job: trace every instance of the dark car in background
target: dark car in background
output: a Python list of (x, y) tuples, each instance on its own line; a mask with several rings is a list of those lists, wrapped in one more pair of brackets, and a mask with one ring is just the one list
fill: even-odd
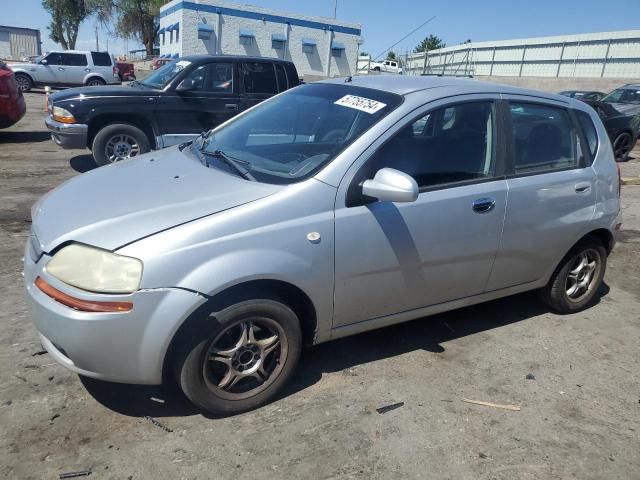
[(24, 115), (26, 111), (26, 106), (24, 96), (17, 86), (13, 72), (8, 65), (0, 60), (0, 128), (6, 128), (18, 122)]
[(135, 81), (127, 86), (71, 89), (51, 95), (48, 106), (49, 114), (45, 121), (55, 143), (65, 148), (91, 148), (96, 164), (103, 165), (190, 140), (222, 123), (241, 112), (275, 95), (299, 84), (298, 74), (293, 62), (257, 57), (197, 55), (177, 59), (161, 67), (142, 81)]
[(608, 102), (602, 101), (584, 101), (594, 108), (600, 117), (607, 131), (613, 147), (615, 157), (617, 161), (626, 161), (631, 151), (637, 142), (640, 131), (640, 111), (635, 114), (626, 114), (619, 111), (615, 106)]
[(590, 100), (597, 101), (604, 97), (606, 94), (602, 92), (596, 91), (569, 90), (571, 91), (565, 91), (559, 92), (559, 94), (565, 96), (573, 98), (580, 100)]

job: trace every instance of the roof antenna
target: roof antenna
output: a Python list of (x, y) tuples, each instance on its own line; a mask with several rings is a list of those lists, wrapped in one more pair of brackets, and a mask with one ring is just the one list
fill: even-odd
[(352, 76), (348, 76), (345, 80), (345, 83), (349, 83), (352, 82)]

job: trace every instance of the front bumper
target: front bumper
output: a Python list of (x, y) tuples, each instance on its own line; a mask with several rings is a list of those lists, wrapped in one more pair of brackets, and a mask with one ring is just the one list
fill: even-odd
[(66, 149), (83, 149), (87, 147), (88, 125), (84, 124), (67, 124), (55, 121), (51, 116), (45, 117), (45, 124), (49, 131), (50, 131), (52, 140), (58, 145)]
[[(204, 297), (184, 290), (171, 288), (163, 289), (141, 290), (129, 295), (109, 295), (95, 294), (73, 288), (48, 275), (43, 267), (52, 258), (45, 254), (35, 261), (30, 241), (28, 243), (24, 258), (24, 277), (28, 307), (43, 346), (57, 362), (75, 373), (94, 378), (124, 383), (147, 384), (161, 384), (164, 360), (171, 340), (182, 323), (193, 311), (205, 301)], [(59, 303), (41, 291), (34, 283), (38, 275), (59, 290), (80, 299), (98, 301), (131, 301), (134, 306), (130, 312), (94, 313), (75, 310)]]

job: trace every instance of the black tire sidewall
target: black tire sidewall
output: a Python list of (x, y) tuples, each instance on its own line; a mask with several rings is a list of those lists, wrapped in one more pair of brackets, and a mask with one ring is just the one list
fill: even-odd
[(621, 138), (625, 136), (629, 138), (629, 147), (627, 151), (620, 157), (618, 157), (614, 158), (618, 161), (625, 161), (628, 159), (631, 149), (632, 151), (633, 145), (631, 145), (633, 138), (633, 136), (627, 132), (623, 132), (619, 134), (618, 134), (615, 139), (613, 143), (614, 148), (616, 147), (615, 146)]
[[(573, 313), (584, 309), (590, 306), (597, 294), (605, 275), (607, 259), (607, 252), (602, 243), (594, 239), (586, 239), (575, 246), (563, 260), (554, 273), (548, 285), (543, 292), (543, 298), (548, 305), (554, 310), (559, 313)], [(588, 296), (584, 298), (579, 302), (573, 302), (568, 299), (566, 295), (565, 285), (567, 275), (577, 256), (587, 249), (592, 249), (597, 251), (600, 257), (601, 264), (595, 286)]]
[[(214, 415), (233, 415), (257, 408), (271, 401), (288, 381), (297, 366), (302, 346), (302, 337), (299, 320), (293, 311), (283, 303), (270, 299), (258, 299), (244, 301), (226, 308), (219, 312), (213, 313), (199, 321), (198, 327), (192, 331), (190, 337), (181, 348), (175, 360), (175, 371), (178, 382), (186, 396), (199, 408)], [(249, 398), (238, 400), (222, 399), (207, 387), (203, 375), (203, 365), (210, 343), (225, 327), (235, 322), (240, 318), (253, 315), (267, 317), (279, 323), (285, 332), (288, 344), (288, 353), (284, 364), (277, 378), (268, 388)]]
[(119, 132), (126, 133), (136, 139), (140, 147), (140, 152), (137, 156), (149, 152), (151, 148), (149, 140), (144, 132), (134, 125), (124, 123), (120, 124), (110, 124), (100, 129), (93, 140), (91, 148), (96, 164), (101, 165), (107, 165), (111, 163), (106, 156), (104, 150), (106, 142), (110, 137)]
[[(106, 82), (103, 80), (97, 77), (93, 77), (95, 78), (91, 78), (87, 81), (86, 86), (102, 86), (106, 85)], [(92, 82), (98, 82), (94, 85), (91, 85)]]

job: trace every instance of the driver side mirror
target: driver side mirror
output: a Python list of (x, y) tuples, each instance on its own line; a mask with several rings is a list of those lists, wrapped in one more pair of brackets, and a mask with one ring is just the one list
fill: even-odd
[(409, 175), (396, 169), (388, 168), (383, 168), (377, 171), (373, 179), (367, 180), (362, 184), (362, 193), (367, 196), (375, 198), (380, 201), (397, 202), (412, 202), (416, 200), (419, 193), (419, 189), (416, 180)]
[(179, 92), (184, 92), (189, 91), (194, 89), (195, 87), (194, 81), (190, 78), (186, 78), (180, 83), (176, 89)]
[(39, 63), (43, 65), (47, 65), (48, 63), (49, 62), (45, 59), (42, 59)]

